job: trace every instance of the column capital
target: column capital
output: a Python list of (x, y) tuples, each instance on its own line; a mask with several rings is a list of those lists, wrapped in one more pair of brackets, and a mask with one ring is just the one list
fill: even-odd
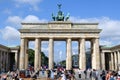
[(94, 40), (99, 39), (99, 37), (95, 37), (90, 39), (92, 40), (90, 41)]
[(99, 39), (101, 37), (97, 36), (99, 37), (95, 37), (92, 39)]
[(80, 40), (78, 41), (81, 41), (83, 38), (85, 40), (87, 38), (83, 37), (78, 39)]
[(119, 54), (120, 52), (119, 50), (118, 50), (117, 51)]
[(52, 37), (48, 38), (51, 39), (55, 39)]
[(28, 39), (25, 37), (21, 37), (21, 39)]
[(49, 39), (54, 39), (54, 37), (49, 37)]
[(39, 37), (35, 37), (35, 39), (42, 39)]
[(72, 37), (67, 37), (66, 40), (68, 39), (72, 39)]
[(72, 40), (72, 38), (68, 37), (70, 38), (67, 38), (67, 41), (69, 39)]

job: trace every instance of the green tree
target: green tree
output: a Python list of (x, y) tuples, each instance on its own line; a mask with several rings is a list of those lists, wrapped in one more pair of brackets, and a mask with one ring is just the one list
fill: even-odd
[(48, 65), (48, 58), (42, 51), (41, 54), (41, 65)]
[(61, 66), (66, 66), (66, 60), (63, 60), (59, 62)]
[(33, 66), (34, 66), (34, 50), (33, 49), (29, 49), (28, 51), (29, 57), (28, 55), (29, 64)]
[[(29, 57), (28, 56), (29, 64), (33, 66), (34, 66), (34, 55), (35, 51), (33, 49), (29, 49), (28, 51)], [(41, 65), (48, 65), (48, 58), (43, 52), (39, 53), (41, 54)]]

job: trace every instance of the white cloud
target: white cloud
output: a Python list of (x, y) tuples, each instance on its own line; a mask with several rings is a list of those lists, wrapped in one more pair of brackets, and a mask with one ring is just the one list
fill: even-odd
[(113, 45), (112, 41), (106, 40), (100, 40), (100, 44), (102, 45), (106, 45), (109, 46)]
[(35, 48), (35, 42), (33, 41), (29, 41), (29, 48), (34, 50)]
[(89, 18), (83, 19), (79, 17), (75, 17), (71, 16), (70, 19), (70, 21), (77, 22), (75, 23), (79, 22), (83, 23), (81, 22), (85, 23), (83, 22), (87, 23), (98, 22), (100, 20), (96, 18)]
[(21, 26), (21, 22), (33, 22), (33, 23), (37, 22), (35, 23), (40, 22), (47, 22), (47, 20), (45, 19), (40, 19), (36, 16), (32, 15), (29, 15), (24, 18), (17, 16), (9, 16), (7, 20), (6, 20), (9, 24), (10, 25), (14, 27), (15, 28), (20, 28)]
[(27, 3), (31, 5), (33, 5), (37, 4), (43, 0), (15, 0), (16, 2), (21, 3)]
[(9, 16), (7, 20), (8, 23), (10, 23), (10, 25), (14, 26), (16, 28), (20, 28), (21, 24), (20, 24), (23, 19), (18, 16)]
[(3, 30), (2, 28), (2, 31), (1, 31), (3, 39), (9, 41), (15, 41), (19, 39), (20, 39), (20, 35), (19, 31), (18, 31), (14, 28), (10, 26), (6, 26)]
[(77, 54), (77, 53), (73, 51), (72, 54), (73, 55)]
[[(14, 42), (14, 40), (19, 41), (20, 37), (20, 35), (19, 31), (17, 31), (18, 28), (19, 30), (21, 26), (21, 22), (24, 22), (22, 21), (27, 22), (46, 22), (48, 21), (44, 19), (40, 19), (36, 16), (32, 15), (29, 15), (24, 18), (17, 16), (9, 16), (7, 20), (6, 21), (9, 26), (7, 26), (0, 30), (0, 36), (3, 36), (1, 38), (1, 42), (2, 40), (5, 41), (3, 40), (12, 41)], [(29, 47), (33, 49), (33, 46), (35, 45), (32, 45)], [(15, 45), (17, 43), (16, 41)]]
[[(31, 5), (33, 9), (37, 11), (38, 9), (38, 3), (39, 3), (43, 0), (13, 0), (17, 2), (17, 4), (28, 4)], [(17, 6), (18, 6), (19, 5), (17, 5)]]
[(41, 51), (45, 52), (43, 51), (48, 52), (48, 47), (46, 48), (47, 47), (43, 47), (42, 46)]
[(73, 52), (74, 51), (78, 50), (78, 45), (74, 46), (72, 48)]
[(82, 19), (78, 17), (71, 17), (70, 20), (74, 22), (79, 22), (83, 23), (81, 22), (89, 23), (98, 22), (99, 23), (98, 27), (103, 30), (102, 31), (100, 34), (100, 37), (102, 41), (101, 40), (101, 44), (104, 43), (104, 44), (107, 43), (108, 44), (109, 42), (109, 46), (111, 44), (112, 45), (116, 45), (118, 41), (119, 43), (120, 39), (120, 36), (119, 38), (120, 34), (120, 30), (119, 32), (120, 29), (119, 24), (120, 26), (120, 21), (118, 20), (113, 20), (108, 17), (94, 18), (90, 18)]
[(47, 41), (42, 41), (42, 45), (48, 45), (50, 43)]
[[(62, 51), (59, 51), (59, 55), (60, 61), (61, 61), (63, 53)], [(57, 56), (58, 56), (58, 55), (57, 54)]]
[(60, 45), (65, 44), (65, 41), (54, 41), (54, 44), (57, 46), (62, 46)]
[(29, 16), (25, 17), (25, 20), (24, 18), (22, 22), (47, 22), (47, 20), (43, 19), (40, 20), (37, 16), (31, 15), (27, 15)]

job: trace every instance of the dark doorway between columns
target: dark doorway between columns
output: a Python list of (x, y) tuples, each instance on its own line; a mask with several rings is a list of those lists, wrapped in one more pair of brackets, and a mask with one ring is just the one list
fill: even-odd
[(15, 67), (15, 53), (12, 53), (12, 51), (9, 55), (9, 70), (13, 71)]
[(86, 49), (86, 69), (91, 68), (92, 68), (92, 63), (91, 65), (92, 61), (91, 63), (92, 58), (91, 55), (92, 57), (91, 50), (91, 45), (90, 41), (86, 41), (86, 45), (85, 43)]
[(110, 64), (111, 59), (110, 55), (111, 57), (110, 53), (107, 53), (106, 51), (105, 56), (105, 69), (108, 70), (110, 69)]

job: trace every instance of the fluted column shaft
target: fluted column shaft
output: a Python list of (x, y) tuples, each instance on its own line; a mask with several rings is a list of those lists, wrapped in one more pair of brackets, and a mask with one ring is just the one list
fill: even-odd
[(79, 47), (80, 45), (79, 49), (80, 47), (79, 51), (80, 49), (79, 53), (80, 51), (79, 56), (79, 67), (80, 69), (84, 69), (85, 71), (86, 67), (86, 59), (85, 46), (85, 39), (83, 38), (79, 40)]
[(1, 72), (2, 64), (2, 51), (0, 51), (0, 70)]
[(50, 38), (49, 41), (49, 69), (53, 69), (54, 66), (52, 65), (54, 65), (53, 61), (54, 63), (54, 42), (52, 38)]
[(69, 37), (67, 40), (67, 51), (66, 64), (66, 70), (71, 70), (72, 68), (72, 52), (71, 39)]
[(1, 71), (3, 67), (3, 65), (2, 67), (3, 62), (2, 58), (3, 60), (3, 55), (1, 50), (1, 55), (0, 60), (1, 58), (1, 64), (0, 62), (1, 66)]
[(114, 56), (115, 66), (115, 70), (117, 70), (117, 56), (116, 52), (114, 52)]
[(120, 71), (120, 51), (118, 49), (118, 68)]
[(102, 64), (101, 65), (103, 70), (105, 70), (105, 53), (103, 51), (101, 54), (101, 60)]
[(114, 64), (113, 61), (114, 63), (113, 57), (113, 53), (111, 51), (111, 69), (114, 70)]
[(28, 67), (28, 40), (26, 38), (25, 43), (25, 69), (29, 68)]
[(17, 60), (18, 62), (17, 57), (18, 59), (17, 55), (18, 55), (16, 51), (15, 53), (15, 67), (17, 70)]
[(40, 65), (39, 66), (40, 53), (40, 40), (41, 39), (37, 38), (35, 40), (35, 51), (34, 64), (34, 69), (37, 70), (39, 69)]
[(5, 71), (6, 61), (5, 58), (6, 60), (5, 53), (5, 52), (3, 52), (3, 67)]
[(9, 64), (8, 61), (9, 63), (8, 58), (8, 51), (6, 54), (6, 71), (8, 71)]
[(21, 38), (21, 42), (20, 51), (20, 63), (19, 68), (20, 70), (24, 69), (25, 63), (25, 39), (23, 38)]
[(93, 40), (93, 52), (92, 56), (93, 54), (92, 59), (92, 68), (95, 69), (100, 69), (100, 59), (99, 46), (99, 40), (100, 39), (96, 38), (94, 39)]
[(39, 39), (39, 68), (41, 68), (41, 39)]

